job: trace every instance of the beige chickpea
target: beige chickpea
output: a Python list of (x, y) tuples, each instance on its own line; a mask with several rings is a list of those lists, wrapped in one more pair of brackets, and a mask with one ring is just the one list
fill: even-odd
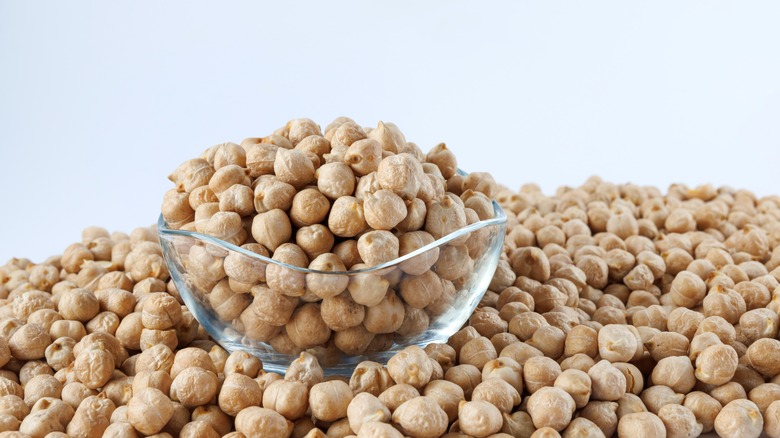
[(262, 437), (275, 438), (284, 438), (289, 436), (293, 428), (293, 423), (287, 420), (281, 415), (270, 409), (253, 406), (240, 411), (235, 420), (235, 427), (237, 432), (241, 433), (246, 437), (258, 438)]
[(596, 424), (603, 432), (607, 436), (613, 436), (617, 430), (618, 420), (616, 413), (619, 404), (615, 402), (591, 401), (579, 413), (580, 417), (585, 418)]
[(703, 280), (697, 275), (688, 271), (684, 271), (677, 274), (672, 283), (670, 293), (673, 301), (676, 305), (690, 308), (694, 307), (704, 299), (706, 295), (706, 286)]
[(166, 330), (172, 328), (180, 322), (182, 318), (182, 313), (181, 306), (175, 298), (165, 293), (153, 293), (148, 296), (144, 302), (142, 317), (142, 322), (145, 328), (160, 330)]
[(526, 341), (526, 343), (540, 350), (545, 356), (557, 359), (563, 355), (565, 339), (566, 337), (564, 331), (556, 327), (549, 325), (541, 327), (535, 331), (532, 337)]
[(473, 365), (481, 371), (486, 363), (498, 357), (497, 353), (491, 342), (486, 338), (481, 336), (477, 338), (469, 341), (463, 345), (458, 353), (460, 363)]
[(686, 394), (692, 389), (696, 382), (696, 378), (694, 375), (694, 368), (689, 358), (685, 356), (674, 356), (661, 359), (656, 365), (652, 372), (651, 378), (654, 384), (662, 385), (670, 387), (676, 392)]
[(226, 377), (234, 373), (242, 374), (254, 379), (257, 376), (263, 365), (260, 359), (244, 351), (236, 350), (228, 357), (224, 365), (223, 371)]
[(482, 381), (492, 378), (502, 379), (513, 387), (518, 393), (523, 394), (522, 366), (513, 359), (506, 357), (501, 357), (488, 362), (483, 366), (482, 373)]
[(333, 421), (347, 416), (347, 408), (353, 397), (352, 391), (347, 383), (339, 380), (333, 380), (313, 385), (309, 393), (309, 406), (314, 417), (323, 421)]
[(443, 237), (466, 226), (467, 222), (464, 208), (449, 197), (445, 197), (440, 201), (436, 201), (428, 205), (426, 221), (425, 222), (425, 230), (429, 233), (436, 239)]
[(331, 333), (330, 328), (326, 325), (321, 316), (319, 304), (312, 303), (308, 303), (297, 308), (293, 313), (290, 319), (285, 326), (287, 334), (295, 345), (303, 349), (310, 348), (323, 343), (329, 338)]
[(344, 160), (358, 176), (362, 176), (378, 170), (379, 165), (382, 158), (382, 149), (381, 144), (377, 141), (371, 138), (354, 141), (347, 149), (344, 155)]
[(233, 428), (232, 419), (226, 414), (220, 410), (218, 406), (215, 405), (199, 406), (193, 410), (191, 416), (192, 421), (203, 421), (210, 425), (218, 434), (223, 435), (228, 433)]
[(378, 363), (369, 361), (362, 361), (355, 369), (350, 379), (350, 386), (354, 393), (367, 392), (378, 397), (386, 390), (395, 384), (385, 367)]
[(637, 341), (626, 325), (612, 324), (608, 324), (599, 330), (598, 337), (599, 354), (603, 358), (613, 362), (626, 362), (632, 359), (637, 349)]
[[(395, 293), (389, 291), (380, 302), (372, 306), (366, 303), (366, 310), (363, 324), (368, 332), (376, 334), (392, 333), (400, 328), (403, 323), (405, 311), (403, 302), (399, 299)], [(359, 303), (358, 299), (353, 292), (352, 297)], [(368, 301), (364, 299), (363, 302)]]
[(296, 242), (306, 254), (309, 259), (313, 260), (322, 254), (330, 252), (334, 247), (335, 240), (333, 235), (327, 227), (321, 224), (316, 224), (299, 228), (296, 232), (295, 237)]
[(408, 384), (419, 389), (424, 387), (429, 381), (433, 372), (428, 356), (422, 348), (415, 346), (409, 346), (395, 355), (388, 361), (387, 370), (390, 375), (396, 383)]
[(716, 432), (721, 436), (757, 437), (761, 435), (764, 426), (762, 417), (760, 412), (755, 404), (748, 400), (741, 399), (732, 401), (723, 407), (715, 419), (714, 426)]
[(387, 231), (370, 231), (360, 236), (358, 240), (358, 249), (361, 259), (369, 266), (379, 265), (393, 260), (399, 257), (399, 240), (391, 233)]
[(569, 369), (562, 372), (555, 380), (554, 386), (562, 389), (568, 393), (575, 402), (576, 408), (580, 409), (586, 405), (590, 398), (591, 392), (591, 378), (586, 372), (575, 369)]
[(283, 148), (279, 148), (276, 152), (274, 163), (274, 172), (277, 178), (283, 182), (290, 184), (297, 188), (301, 188), (314, 181), (315, 177), (315, 168), (311, 161), (304, 152), (297, 150), (290, 150)]
[[(322, 299), (335, 297), (344, 291), (347, 287), (349, 283), (349, 277), (345, 275), (329, 274), (320, 274), (308, 273), (306, 276), (306, 289)], [(337, 255), (330, 253), (324, 253), (312, 260), (308, 267), (311, 270), (329, 272), (346, 272), (346, 267)]]
[(193, 347), (189, 347), (178, 350), (175, 354), (173, 364), (170, 371), (170, 378), (175, 379), (181, 371), (191, 367), (197, 367), (217, 373), (217, 370), (209, 354), (203, 349)]
[(565, 429), (570, 422), (576, 408), (574, 399), (564, 390), (556, 387), (546, 387), (538, 390), (529, 397), (527, 407), (528, 412), (537, 428), (550, 427), (558, 431)]
[(523, 364), (523, 376), (526, 389), (531, 394), (544, 387), (553, 386), (555, 381), (562, 372), (560, 365), (552, 359), (542, 356), (536, 356), (527, 359)]
[(350, 196), (342, 196), (335, 200), (331, 207), (331, 211), (328, 217), (328, 227), (335, 236), (344, 237), (353, 237), (364, 231), (367, 226), (364, 214), (362, 203), (355, 198)]
[(440, 437), (446, 431), (448, 423), (447, 415), (439, 406), (434, 399), (424, 396), (420, 396), (411, 399), (403, 403), (394, 410), (392, 414), (392, 418), (393, 422), (400, 426), (401, 430), (406, 434), (424, 438)]
[(272, 251), (276, 251), (279, 246), (289, 241), (292, 235), (292, 226), (286, 213), (279, 209), (274, 209), (261, 213), (253, 218), (252, 227), (252, 237), (260, 244)]
[(691, 410), (694, 414), (697, 421), (703, 425), (702, 433), (707, 433), (713, 430), (715, 418), (722, 408), (722, 406), (717, 400), (705, 393), (699, 391), (695, 391), (686, 395), (684, 400), (683, 405)]
[[(304, 383), (296, 381), (278, 380), (268, 385), (262, 393), (262, 405), (279, 413), (289, 420), (293, 421), (303, 416), (308, 408), (308, 388)], [(235, 393), (237, 398), (241, 397), (240, 393)], [(230, 411), (223, 409), (226, 413), (230, 414)], [(241, 411), (239, 408), (236, 412)]]
[(658, 437), (666, 437), (667, 435), (663, 421), (656, 415), (650, 412), (642, 412), (640, 413), (634, 413), (623, 416), (618, 423), (618, 436), (628, 436), (645, 438)]
[(730, 381), (736, 371), (738, 363), (738, 357), (736, 352), (730, 345), (711, 345), (703, 349), (695, 360), (696, 367), (695, 376), (698, 380), (708, 384), (721, 385)]
[(403, 384), (395, 384), (397, 385), (392, 385), (380, 393), (378, 397), (381, 402), (386, 406), (387, 406), (391, 413), (395, 411), (399, 406), (407, 401), (420, 396), (419, 391), (411, 385)]
[(88, 397), (80, 404), (76, 410), (72, 420), (67, 426), (66, 433), (70, 436), (102, 436), (103, 432), (108, 427), (111, 415), (115, 408), (113, 402), (102, 395)]
[(591, 379), (592, 394), (591, 398), (595, 400), (608, 401), (618, 400), (626, 391), (626, 380), (623, 373), (606, 360), (601, 360), (588, 370), (588, 374)]
[(774, 339), (763, 338), (756, 341), (748, 347), (746, 355), (751, 367), (765, 376), (772, 377), (780, 373), (780, 342)]
[(25, 436), (45, 436), (51, 433), (58, 432), (62, 432), (66, 429), (59, 420), (55, 412), (48, 410), (38, 410), (40, 411), (31, 412), (19, 425), (19, 432)]
[(299, 192), (294, 196), (289, 215), (292, 224), (299, 228), (305, 226), (316, 224), (321, 222), (327, 217), (330, 207), (330, 201), (321, 193), (317, 189), (307, 188)]
[(645, 342), (645, 346), (655, 361), (659, 361), (664, 358), (674, 356), (687, 356), (690, 341), (682, 334), (671, 332), (660, 332), (653, 335)]
[[(271, 290), (277, 293), (293, 297), (301, 296), (305, 294), (305, 277), (304, 273), (300, 272), (279, 264), (269, 264), (266, 269), (266, 281)], [(301, 248), (294, 244), (290, 243), (285, 243), (276, 248), (272, 260), (301, 268), (306, 268), (309, 264), (307, 257)]]
[(34, 377), (27, 382), (24, 387), (24, 400), (27, 405), (30, 406), (34, 405), (37, 401), (47, 397), (52, 398), (59, 399), (61, 395), (63, 384), (53, 376), (42, 374)]
[(186, 407), (194, 407), (208, 404), (217, 394), (219, 382), (215, 373), (198, 367), (191, 367), (185, 369), (178, 374), (172, 383), (170, 393), (171, 399), (179, 402)]
[(128, 419), (135, 429), (142, 433), (149, 435), (160, 432), (173, 415), (173, 406), (171, 400), (159, 390), (152, 388), (146, 388), (133, 395), (128, 405), (127, 413)]
[(37, 324), (29, 323), (20, 327), (12, 334), (8, 340), (8, 349), (14, 358), (22, 360), (33, 360), (45, 358), (45, 350), (51, 343), (51, 338), (48, 332), (41, 326)]
[(503, 413), (511, 413), (514, 407), (519, 404), (521, 399), (520, 394), (517, 390), (508, 383), (501, 379), (491, 378), (480, 382), (474, 389), (471, 396), (471, 400), (475, 401), (479, 400), (488, 402), (495, 406)]
[(206, 160), (199, 158), (186, 161), (179, 166), (168, 178), (176, 185), (178, 190), (186, 192), (190, 192), (196, 188), (207, 184), (214, 173), (213, 167)]
[(361, 429), (365, 424), (373, 422), (381, 422), (385, 423), (390, 422), (391, 414), (387, 407), (374, 395), (367, 393), (361, 393), (356, 395), (349, 404), (347, 410), (347, 416), (351, 430), (355, 433), (359, 434)]
[(678, 307), (669, 313), (667, 324), (669, 330), (683, 335), (690, 340), (693, 338), (700, 324), (705, 319), (702, 314), (683, 307)]

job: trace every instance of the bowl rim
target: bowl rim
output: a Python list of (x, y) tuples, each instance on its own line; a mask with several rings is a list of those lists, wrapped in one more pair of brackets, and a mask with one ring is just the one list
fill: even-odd
[[(495, 225), (507, 225), (507, 215), (496, 201), (492, 200), (494, 214), (493, 218), (479, 221), (456, 230), (412, 252), (381, 264), (356, 270), (340, 271), (327, 271), (315, 270), (292, 265), (263, 256), (212, 236), (192, 231), (176, 230), (169, 228), (161, 213), (158, 219), (157, 226), (158, 237), (183, 236), (192, 238), (230, 250), (264, 263), (277, 265), (306, 274), (335, 275), (383, 274), (382, 270), (393, 267), (428, 251), (441, 246), (460, 237), (480, 229)], [(458, 168), (458, 173), (465, 176), (467, 174)]]

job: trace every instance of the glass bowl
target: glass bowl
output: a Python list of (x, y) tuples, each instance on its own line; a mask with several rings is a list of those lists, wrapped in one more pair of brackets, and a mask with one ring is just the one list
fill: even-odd
[[(165, 259), (174, 282), (184, 302), (206, 331), (229, 352), (243, 350), (261, 358), (265, 370), (281, 372), (304, 350), (316, 356), (327, 374), (350, 375), (357, 364), (367, 360), (384, 363), (399, 350), (411, 345), (423, 347), (429, 343), (444, 342), (466, 322), (485, 293), (494, 273), (502, 250), (507, 220), (503, 210), (493, 201), (493, 218), (471, 224), (392, 261), (368, 268), (343, 272), (316, 271), (279, 262), (210, 236), (194, 232), (170, 229), (161, 215), (158, 222), (158, 231)], [(291, 298), (274, 291), (281, 287), (304, 287), (305, 295)], [(327, 303), (313, 293), (316, 288), (328, 290)]]

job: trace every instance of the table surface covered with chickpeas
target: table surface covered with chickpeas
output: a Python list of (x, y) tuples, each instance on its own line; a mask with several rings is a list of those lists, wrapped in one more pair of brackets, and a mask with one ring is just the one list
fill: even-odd
[[(392, 123), (380, 122), (371, 129), (343, 116), (322, 127), (310, 119), (295, 119), (264, 137), (216, 145), (184, 163), (168, 177), (175, 186), (163, 196), (161, 215), (171, 229), (204, 234), (282, 264), (312, 271), (345, 273), (388, 263), (493, 215), (492, 201), (497, 201), (507, 215), (507, 229), (498, 265), (474, 313), (446, 342), (407, 346), (385, 362), (363, 361), (348, 376), (328, 375), (327, 354), (359, 355), (389, 347), (399, 337), (425, 331), (437, 315), (451, 306), (476, 250), (466, 239), (453, 243), (444, 263), (440, 254), (403, 271), (411, 280), (387, 278), (355, 284), (349, 277), (323, 276), (301, 280), (193, 246), (186, 262), (224, 320), (294, 359), (282, 373), (267, 370), (260, 358), (240, 349), (230, 352), (215, 342), (185, 304), (168, 268), (155, 227), (111, 232), (99, 227), (85, 227), (80, 240), (65, 248), (51, 248), (52, 258), (38, 262), (16, 257), (0, 267), (0, 438), (7, 437), (410, 437), (694, 437), (705, 433), (728, 437), (780, 437), (780, 196), (757, 197), (749, 191), (711, 186), (658, 188), (606, 182), (596, 177), (547, 197), (532, 183), (514, 191), (499, 185), (502, 177), (467, 168), (443, 142), (424, 152)], [(465, 175), (457, 172), (459, 166), (475, 172)]]

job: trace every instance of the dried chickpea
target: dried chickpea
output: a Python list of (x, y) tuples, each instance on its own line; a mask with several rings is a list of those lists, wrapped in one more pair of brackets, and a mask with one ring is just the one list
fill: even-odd
[(313, 417), (323, 421), (333, 421), (347, 416), (347, 408), (353, 397), (352, 391), (347, 383), (339, 380), (334, 380), (316, 384), (310, 389), (308, 401)]
[(646, 438), (655, 437), (666, 437), (667, 435), (663, 421), (656, 415), (650, 412), (643, 412), (624, 415), (618, 423), (618, 436), (626, 436)]
[(689, 358), (685, 356), (673, 356), (661, 359), (656, 365), (652, 372), (651, 378), (654, 384), (667, 386), (679, 393), (687, 394), (694, 386), (696, 382), (696, 378), (694, 375), (694, 368)]
[(525, 386), (530, 394), (534, 393), (538, 390), (545, 387), (553, 386), (555, 381), (562, 372), (560, 365), (552, 359), (542, 356), (536, 356), (527, 359), (523, 364), (523, 378)]
[(260, 407), (252, 406), (241, 411), (235, 418), (235, 430), (247, 438), (287, 438), (291, 433), (294, 425), (281, 415), (272, 410)]
[(623, 373), (606, 360), (601, 360), (588, 370), (588, 374), (591, 379), (592, 394), (591, 396), (592, 400), (609, 401), (617, 400), (626, 393), (626, 379)]
[(716, 385), (721, 385), (730, 381), (736, 371), (738, 363), (738, 357), (734, 348), (728, 345), (712, 345), (704, 348), (695, 360), (696, 367), (695, 376), (700, 382)]
[(757, 407), (753, 402), (743, 399), (732, 401), (723, 407), (715, 419), (714, 424), (715, 431), (721, 436), (757, 437), (761, 435), (764, 426), (761, 414)]
[[(304, 415), (308, 407), (308, 389), (305, 383), (297, 381), (277, 380), (268, 385), (262, 393), (262, 405), (279, 413), (289, 420), (292, 421), (296, 420)], [(226, 410), (220, 402), (220, 407), (230, 416), (232, 411), (237, 413), (248, 406), (256, 403), (243, 402), (241, 391), (234, 393), (235, 401), (232, 403), (240, 403), (242, 404)], [(261, 395), (258, 390), (257, 395)]]
[(362, 203), (352, 196), (341, 196), (333, 202), (330, 213), (328, 217), (328, 227), (335, 236), (342, 237), (353, 237), (364, 231), (368, 226), (365, 219)]
[(558, 431), (565, 429), (570, 422), (576, 409), (575, 402), (573, 398), (564, 390), (556, 387), (546, 387), (538, 390), (529, 397), (527, 407), (528, 412), (537, 428), (550, 427)]
[(754, 369), (765, 376), (769, 377), (773, 377), (780, 373), (780, 342), (775, 339), (765, 338), (754, 341), (748, 348), (746, 355), (750, 365)]
[(575, 402), (576, 408), (579, 409), (585, 406), (589, 400), (591, 395), (591, 379), (587, 373), (583, 371), (575, 369), (569, 369), (563, 371), (555, 380), (554, 386), (562, 389), (568, 393)]
[(142, 433), (149, 435), (160, 432), (173, 415), (173, 405), (170, 399), (159, 390), (152, 388), (146, 388), (133, 395), (128, 405), (127, 413), (128, 419), (135, 429)]
[(347, 411), (347, 417), (349, 421), (350, 427), (353, 432), (359, 434), (361, 429), (365, 424), (373, 422), (389, 422), (391, 417), (390, 410), (375, 396), (368, 393), (361, 393), (356, 395), (349, 404)]
[(418, 396), (403, 403), (394, 410), (392, 414), (392, 418), (393, 422), (400, 426), (401, 430), (406, 434), (422, 438), (433, 438), (438, 437), (445, 433), (448, 425), (448, 419), (446, 414), (439, 406), (434, 399), (423, 396)]
[(219, 382), (215, 372), (205, 370), (199, 367), (191, 367), (183, 370), (173, 380), (170, 391), (171, 399), (179, 402), (186, 407), (195, 407), (207, 404), (214, 399), (217, 394)]
[(511, 413), (514, 407), (519, 404), (521, 400), (520, 393), (508, 383), (501, 379), (493, 378), (484, 380), (475, 387), (471, 396), (471, 400), (475, 401), (479, 400), (488, 402), (495, 406), (503, 413)]

